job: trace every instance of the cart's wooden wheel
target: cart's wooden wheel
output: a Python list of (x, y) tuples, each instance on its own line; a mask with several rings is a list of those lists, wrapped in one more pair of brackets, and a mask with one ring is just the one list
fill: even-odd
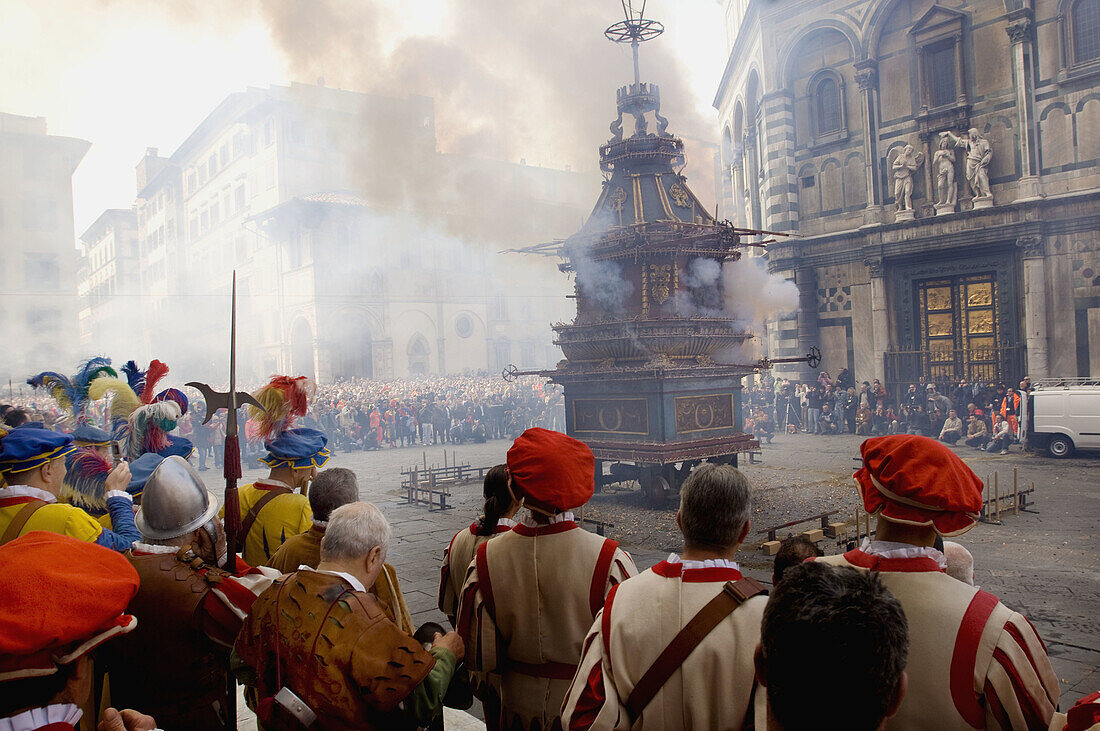
[(659, 508), (663, 508), (666, 496), (670, 491), (670, 487), (668, 481), (661, 475), (652, 472), (642, 476), (641, 483), (642, 491), (650, 507)]

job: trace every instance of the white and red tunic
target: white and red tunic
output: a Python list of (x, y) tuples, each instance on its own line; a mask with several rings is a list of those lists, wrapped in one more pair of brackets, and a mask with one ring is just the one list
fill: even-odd
[(613, 542), (579, 528), (570, 513), (563, 513), (540, 526), (524, 523), (479, 546), (460, 595), (458, 630), (466, 643), (466, 662), (481, 694), (489, 690), (500, 696), (502, 729), (521, 728), (525, 731), (560, 728), (560, 708), (581, 656), (582, 644), (610, 589), (637, 573), (633, 560)]
[[(561, 711), (564, 729), (701, 729), (738, 730), (754, 722), (754, 651), (759, 641), (761, 620), (767, 596), (756, 596), (743, 603), (705, 637), (635, 719), (625, 704), (638, 682), (686, 624), (723, 589), (726, 582), (744, 578), (735, 562), (722, 560), (684, 561), (675, 555), (612, 589), (600, 614), (585, 639), (582, 659)], [(766, 710), (764, 690), (755, 694), (759, 713), (759, 728), (763, 729)]]
[(479, 546), (491, 538), (511, 530), (517, 523), (513, 520), (506, 518), (500, 518), (492, 533), (488, 535), (479, 534), (479, 524), (475, 522), (454, 536), (444, 554), (440, 571), (440, 583), (438, 595), (438, 607), (448, 618), (453, 626), (457, 626), (458, 600), (466, 574)]
[(1012, 729), (1047, 729), (1057, 706), (1060, 690), (1041, 639), (1025, 617), (1005, 607), (995, 596), (945, 575), (943, 557), (936, 549), (893, 543), (864, 541), (862, 548), (844, 554), (816, 559), (830, 564), (877, 571), (886, 585), (902, 604), (909, 625), (908, 691), (897, 714), (887, 722), (887, 729), (932, 729), (940, 731), (989, 728)]

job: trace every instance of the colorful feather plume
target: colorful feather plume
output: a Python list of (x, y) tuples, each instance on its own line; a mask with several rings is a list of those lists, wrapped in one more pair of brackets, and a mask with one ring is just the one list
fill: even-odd
[(87, 420), (88, 391), (91, 383), (99, 377), (113, 377), (118, 375), (111, 366), (109, 358), (98, 356), (84, 361), (72, 377), (49, 371), (42, 372), (28, 379), (27, 383), (34, 388), (46, 388), (61, 408), (68, 412), (72, 419), (79, 423)]
[(130, 360), (120, 369), (126, 378), (128, 384), (135, 394), (141, 393), (144, 389), (146, 372), (138, 367), (134, 360)]
[(154, 402), (158, 383), (168, 374), (169, 370), (168, 366), (160, 360), (153, 359), (150, 364), (145, 374), (143, 389), (139, 393), (143, 404), (150, 404)]
[(106, 513), (106, 479), (112, 468), (112, 464), (93, 448), (83, 448), (70, 453), (66, 459), (67, 470), (61, 497), (71, 504), (95, 514)]
[(161, 402), (141, 405), (131, 414), (122, 440), (125, 454), (128, 459), (133, 460), (146, 453), (159, 451), (169, 446), (168, 432), (174, 429), (182, 415), (179, 404), (169, 400)]
[(110, 358), (100, 356), (91, 358), (81, 364), (77, 372), (71, 379), (71, 383), (76, 399), (73, 405), (74, 415), (79, 422), (87, 419), (86, 410), (89, 401), (88, 396), (90, 386), (92, 382), (101, 377), (108, 377), (115, 378), (118, 374), (111, 366)]
[(180, 408), (182, 414), (188, 413), (189, 401), (186, 395), (181, 391), (175, 388), (169, 388), (157, 394), (153, 402), (171, 401), (176, 403)]
[(253, 395), (266, 411), (249, 406), (249, 418), (256, 422), (258, 434), (265, 439), (271, 439), (290, 429), (297, 418), (305, 415), (316, 390), (314, 382), (306, 377), (273, 376), (270, 382), (256, 391)]
[(142, 405), (139, 397), (127, 383), (121, 379), (102, 376), (91, 382), (88, 391), (88, 401), (96, 401), (110, 394), (112, 398), (110, 406), (110, 415), (112, 422), (123, 421), (127, 420), (136, 408)]
[(71, 381), (68, 377), (56, 372), (45, 371), (27, 379), (27, 383), (34, 389), (45, 388), (60, 406), (67, 411), (72, 411), (74, 407), (79, 401), (79, 397)]

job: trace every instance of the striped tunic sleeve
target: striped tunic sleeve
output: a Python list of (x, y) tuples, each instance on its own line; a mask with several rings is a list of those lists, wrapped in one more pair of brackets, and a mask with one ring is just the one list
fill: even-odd
[(998, 638), (984, 682), (987, 724), (990, 728), (1015, 729), (1047, 729), (1056, 710), (1060, 694), (1058, 679), (1052, 668), (1045, 648), (1040, 637), (1024, 616), (1013, 611)]

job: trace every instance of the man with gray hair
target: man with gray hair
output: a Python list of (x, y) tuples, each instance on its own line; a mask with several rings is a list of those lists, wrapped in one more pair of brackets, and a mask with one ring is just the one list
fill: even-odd
[(729, 465), (705, 464), (695, 469), (682, 486), (677, 522), (684, 537), (684, 551), (621, 583), (609, 594), (584, 643), (584, 653), (563, 706), (563, 729), (664, 729), (709, 728), (736, 729), (754, 721), (763, 729), (765, 706), (762, 692), (754, 699), (754, 651), (759, 640), (766, 593), (760, 584), (742, 575), (733, 557), (750, 530), (750, 484), (743, 473)]
[[(321, 560), (321, 547), (330, 516), (334, 510), (344, 505), (358, 501), (359, 493), (357, 478), (354, 472), (345, 468), (330, 468), (319, 472), (311, 485), (308, 497), (313, 516), (310, 530), (287, 539), (266, 564), (284, 574), (293, 572), (302, 566), (316, 568)], [(412, 634), (415, 629), (394, 568), (386, 562), (373, 586), (368, 589), (380, 602), (388, 617), (406, 633)]]
[(358, 500), (358, 485), (355, 473), (345, 468), (331, 468), (319, 472), (310, 487), (308, 498), (312, 514), (312, 526), (308, 531), (288, 538), (266, 564), (282, 573), (292, 572), (302, 565), (316, 567), (320, 561), (321, 545), (331, 513), (338, 507)]
[(373, 504), (355, 501), (333, 510), (321, 545), (320, 562), (316, 568), (305, 567), (276, 581), (256, 602), (237, 638), (235, 650), (242, 664), (237, 676), (255, 691), (257, 717), (265, 727), (308, 726), (316, 720), (318, 728), (386, 729), (425, 726), (441, 713), (443, 699), (458, 662), (464, 657), (464, 645), (456, 633), (437, 634), (429, 651), (390, 620), (367, 587), (372, 586), (382, 570), (392, 533), (389, 522)]

